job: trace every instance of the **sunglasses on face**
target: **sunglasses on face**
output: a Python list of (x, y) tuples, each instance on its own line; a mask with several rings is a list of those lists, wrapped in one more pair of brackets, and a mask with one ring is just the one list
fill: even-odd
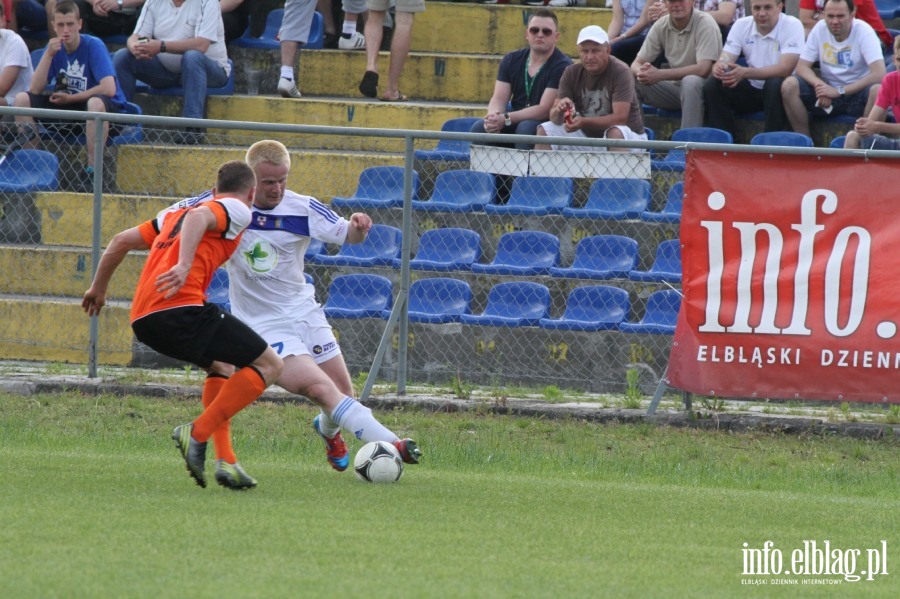
[(528, 31), (533, 35), (543, 34), (545, 36), (551, 36), (554, 32), (552, 29), (548, 28), (531, 27)]

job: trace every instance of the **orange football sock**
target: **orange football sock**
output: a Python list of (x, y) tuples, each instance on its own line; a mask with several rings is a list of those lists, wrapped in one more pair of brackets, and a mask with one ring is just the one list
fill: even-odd
[(225, 383), (213, 401), (195, 421), (192, 433), (193, 438), (200, 442), (206, 442), (218, 428), (248, 405), (254, 401), (264, 392), (266, 385), (260, 373), (252, 367), (246, 367), (239, 370), (231, 377)]
[[(216, 460), (221, 459), (231, 464), (238, 462), (232, 446), (230, 434), (230, 420), (226, 420), (219, 428), (214, 431), (211, 437), (214, 445)], [(228, 378), (222, 375), (213, 373), (208, 375), (205, 381), (202, 392), (202, 401), (204, 408), (212, 404), (215, 398), (227, 382)]]

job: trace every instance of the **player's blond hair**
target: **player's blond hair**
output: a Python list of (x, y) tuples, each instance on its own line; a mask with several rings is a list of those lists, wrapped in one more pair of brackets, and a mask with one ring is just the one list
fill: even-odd
[(291, 163), (290, 155), (287, 149), (281, 142), (274, 140), (262, 140), (251, 145), (246, 154), (245, 160), (254, 170), (258, 164), (263, 162), (278, 166), (286, 166), (290, 167)]

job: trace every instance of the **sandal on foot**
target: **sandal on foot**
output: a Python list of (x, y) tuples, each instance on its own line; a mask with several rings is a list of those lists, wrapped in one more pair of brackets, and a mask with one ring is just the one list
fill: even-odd
[(408, 101), (408, 97), (403, 94), (398, 92), (397, 96), (392, 98), (388, 97), (379, 97), (380, 101), (385, 102), (404, 102)]
[(365, 96), (371, 98), (375, 98), (377, 95), (377, 88), (379, 76), (378, 73), (371, 71), (366, 71), (358, 87), (359, 91)]

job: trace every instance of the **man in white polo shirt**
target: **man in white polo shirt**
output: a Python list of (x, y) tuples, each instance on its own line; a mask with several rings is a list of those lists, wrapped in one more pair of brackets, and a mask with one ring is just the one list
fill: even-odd
[[(734, 133), (735, 113), (749, 113), (763, 111), (765, 115), (765, 131), (785, 131), (786, 119), (781, 94), (782, 81), (794, 71), (805, 42), (802, 23), (795, 17), (782, 13), (783, 3), (778, 0), (751, 0), (750, 5), (752, 16), (744, 17), (735, 22), (731, 29), (718, 62), (714, 65), (712, 75), (706, 81), (703, 88), (706, 113), (705, 125)], [(748, 66), (737, 65), (736, 61), (743, 54)]]
[[(861, 116), (868, 113), (876, 95), (869, 93), (873, 85), (880, 83), (886, 72), (880, 41), (872, 27), (864, 21), (855, 18), (855, 7), (852, 0), (826, 0), (823, 19), (814, 26), (801, 53), (794, 77), (787, 77), (782, 84), (782, 95), (787, 116), (793, 131), (809, 135), (809, 115), (842, 115)], [(811, 67), (817, 60), (820, 66), (820, 76)]]

